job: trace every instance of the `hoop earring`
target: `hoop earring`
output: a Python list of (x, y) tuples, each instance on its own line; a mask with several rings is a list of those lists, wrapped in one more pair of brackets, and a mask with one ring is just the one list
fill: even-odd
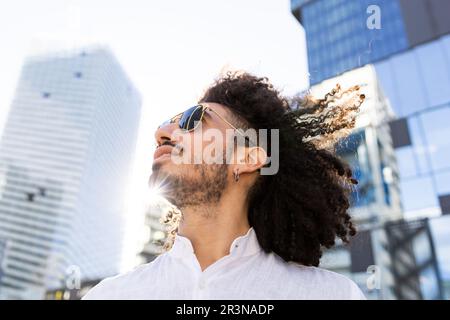
[(239, 169), (235, 169), (234, 173), (233, 171), (235, 182), (238, 182), (239, 180)]

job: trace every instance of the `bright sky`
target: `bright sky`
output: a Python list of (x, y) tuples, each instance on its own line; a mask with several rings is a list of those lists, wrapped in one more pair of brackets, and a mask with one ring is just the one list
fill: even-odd
[(193, 104), (206, 86), (210, 84), (223, 67), (242, 69), (267, 77), (287, 94), (295, 93), (308, 87), (306, 52), (303, 29), (291, 14), (289, 0), (168, 0), (84, 0), (78, 1), (44, 0), (36, 1), (16, 0), (0, 2), (0, 42), (2, 46), (0, 54), (0, 133), (13, 96), (23, 62), (27, 55), (39, 52), (93, 43), (108, 45), (115, 54), (143, 97), (142, 115), (127, 203), (130, 214), (130, 236), (139, 233), (135, 231), (139, 226), (148, 177), (151, 171), (153, 133), (158, 123)]

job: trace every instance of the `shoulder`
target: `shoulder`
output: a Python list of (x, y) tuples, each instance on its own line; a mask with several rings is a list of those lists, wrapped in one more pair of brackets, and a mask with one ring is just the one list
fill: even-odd
[(291, 265), (292, 270), (297, 270), (300, 279), (299, 283), (303, 283), (309, 288), (315, 299), (327, 299), (350, 300), (365, 300), (365, 297), (356, 283), (347, 277), (341, 274), (317, 267), (305, 266), (293, 263)]
[(154, 273), (159, 267), (163, 259), (163, 254), (151, 262), (136, 267), (132, 270), (115, 276), (106, 278), (99, 283), (87, 292), (87, 294), (81, 299), (86, 300), (98, 300), (121, 299), (125, 299), (129, 296), (133, 296), (133, 293), (140, 290), (141, 287), (151, 284)]
[(290, 294), (289, 295), (291, 299), (306, 299), (333, 300), (365, 300), (366, 298), (356, 283), (344, 275), (331, 271), (317, 267), (300, 265), (294, 262), (286, 262), (280, 257), (276, 255), (272, 258), (276, 260), (277, 264), (281, 266), (282, 271), (286, 276), (286, 282), (290, 284), (289, 287)]

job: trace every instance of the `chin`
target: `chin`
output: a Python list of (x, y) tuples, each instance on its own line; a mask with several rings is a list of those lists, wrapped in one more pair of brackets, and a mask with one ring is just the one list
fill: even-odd
[(152, 172), (154, 173), (158, 173), (162, 171), (164, 167), (165, 170), (170, 164), (170, 163), (170, 159), (163, 159), (159, 158), (155, 160), (154, 160), (152, 164)]
[(179, 175), (177, 166), (169, 161), (154, 161), (152, 167), (152, 172), (149, 179), (149, 187), (160, 187), (165, 184), (171, 181)]

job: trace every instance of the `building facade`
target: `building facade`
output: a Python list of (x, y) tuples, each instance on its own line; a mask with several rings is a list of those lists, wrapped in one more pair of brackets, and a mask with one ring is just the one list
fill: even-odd
[(0, 282), (0, 299), (42, 299), (47, 290), (63, 287), (68, 277), (86, 279), (98, 279), (118, 273), (122, 255), (124, 214), (123, 201), (138, 128), (141, 102), (140, 96), (111, 52), (103, 48), (92, 47), (83, 50), (42, 55), (29, 58), (24, 65), (0, 144), (0, 237), (8, 241), (8, 249), (3, 258), (3, 273)]
[[(359, 84), (366, 98), (360, 109), (354, 129), (351, 135), (339, 142), (336, 146), (336, 153), (350, 165), (358, 182), (351, 195), (351, 213), (353, 218), (357, 223), (360, 234), (355, 246), (349, 248), (343, 245), (339, 245), (325, 254), (321, 261), (321, 266), (350, 276), (356, 281), (369, 297), (376, 294), (375, 298), (392, 298), (395, 284), (391, 272), (391, 261), (387, 247), (387, 238), (385, 233), (381, 231), (374, 233), (367, 233), (373, 225), (381, 225), (387, 222), (402, 219), (403, 215), (401, 206), (398, 179), (398, 167), (396, 162), (395, 153), (389, 129), (388, 121), (395, 116), (379, 85), (375, 70), (371, 64), (363, 67), (349, 71), (337, 77), (329, 79), (311, 87), (310, 91), (313, 96), (322, 97), (338, 82), (344, 89)], [(367, 273), (369, 266), (378, 266), (377, 273), (381, 277), (379, 291), (375, 292), (366, 290)]]
[[(371, 241), (370, 246), (374, 252), (372, 259), (365, 257), (366, 261), (375, 261), (375, 266), (379, 266), (377, 260), (386, 259), (392, 281), (381, 279), (382, 285), (392, 285), (391, 295), (382, 290), (367, 293), (371, 298), (430, 299), (442, 298), (445, 294), (445, 284), (450, 275), (449, 261), (450, 244), (443, 238), (434, 240), (433, 231), (437, 224), (449, 223), (444, 215), (450, 213), (450, 143), (448, 138), (450, 130), (446, 123), (450, 115), (450, 22), (446, 13), (450, 12), (450, 2), (437, 0), (347, 0), (291, 0), (291, 11), (305, 29), (307, 44), (311, 88), (322, 86), (331, 79), (339, 83), (347, 74), (366, 66), (372, 69), (380, 91), (393, 111), (394, 117), (386, 118), (390, 143), (382, 142), (379, 147), (394, 150), (390, 155), (395, 158), (396, 170), (387, 170), (399, 191), (401, 215), (392, 214), (391, 219), (374, 219), (382, 222), (367, 226)], [(360, 285), (366, 290), (368, 274), (364, 275), (353, 266), (360, 258), (351, 249), (333, 259), (329, 259), (331, 269), (341, 270), (356, 278), (361, 277)], [(357, 191), (361, 206), (366, 208), (374, 196), (364, 188)], [(381, 244), (389, 255), (377, 258), (378, 252), (373, 248)], [(371, 167), (365, 179), (373, 180), (379, 173)], [(392, 228), (392, 220), (402, 217), (406, 220)], [(364, 166), (359, 157), (352, 165), (357, 169)], [(410, 242), (401, 241), (399, 235), (409, 238)], [(375, 215), (384, 214), (381, 209), (374, 211)], [(365, 80), (363, 78), (355, 79), (355, 84)], [(384, 242), (374, 236), (381, 234)], [(360, 223), (359, 217), (355, 213), (355, 219)], [(357, 203), (353, 210), (359, 211)], [(404, 256), (403, 263), (398, 256)], [(403, 290), (408, 285), (410, 290)]]
[(437, 38), (450, 32), (450, 21), (447, 14), (450, 10), (450, 2), (441, 0), (291, 0), (291, 8), (294, 15), (305, 29), (307, 44), (310, 79), (311, 84), (315, 84), (349, 70), (360, 67), (369, 63), (373, 63)]

